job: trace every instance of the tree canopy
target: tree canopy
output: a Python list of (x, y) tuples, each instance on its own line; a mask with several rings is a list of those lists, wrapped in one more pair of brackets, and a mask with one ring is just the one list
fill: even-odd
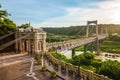
[[(11, 20), (10, 20), (8, 16), (10, 16), (10, 15), (7, 11), (2, 9), (1, 4), (0, 5), (0, 36), (2, 36), (8, 34), (12, 32), (15, 32), (16, 30), (16, 24)], [(10, 35), (12, 36), (7, 37), (7, 39), (4, 39), (0, 40), (0, 45), (4, 44), (5, 43), (14, 39), (14, 35)], [(6, 48), (0, 51), (0, 52), (13, 51), (14, 47), (14, 45), (11, 46)]]
[(16, 25), (13, 21), (8, 18), (8, 16), (11, 14), (7, 14), (9, 13), (5, 10), (2, 10), (1, 7), (1, 3), (0, 6), (0, 36), (13, 32), (16, 30)]
[(62, 60), (66, 62), (70, 63), (74, 65), (79, 65), (78, 62), (80, 62), (80, 65), (82, 68), (90, 70), (96, 73), (104, 75), (109, 77), (110, 78), (114, 80), (119, 80), (120, 78), (120, 62), (116, 61), (109, 60), (103, 61), (99, 59), (95, 59), (95, 55), (94, 54), (89, 52), (78, 55), (73, 56), (73, 58), (71, 59), (67, 59), (64, 55), (54, 52), (50, 53), (56, 58), (60, 60)]
[(30, 27), (30, 24), (26, 23), (24, 24), (23, 24), (17, 27), (22, 28), (26, 28)]

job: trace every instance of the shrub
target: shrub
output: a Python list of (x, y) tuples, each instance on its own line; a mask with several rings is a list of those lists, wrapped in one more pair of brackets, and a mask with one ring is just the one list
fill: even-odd
[(46, 66), (42, 66), (42, 70), (41, 68), (42, 71), (46, 71), (47, 67), (46, 69)]
[(39, 60), (41, 57), (41, 55), (40, 54), (36, 54), (35, 56), (35, 60)]
[(51, 73), (51, 77), (54, 78), (56, 78), (56, 71), (52, 71)]
[(65, 56), (61, 54), (56, 52), (52, 52), (51, 54), (56, 58), (60, 60), (67, 61), (67, 60), (66, 56)]

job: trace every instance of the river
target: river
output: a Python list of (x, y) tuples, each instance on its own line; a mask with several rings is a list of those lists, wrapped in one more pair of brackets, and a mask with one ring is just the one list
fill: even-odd
[[(61, 51), (60, 53), (64, 55), (69, 59), (72, 58), (72, 50), (67, 50), (69, 51)], [(75, 55), (83, 54), (83, 51), (75, 51)]]
[[(102, 55), (98, 56), (95, 57), (103, 60), (103, 61), (108, 59), (115, 60), (119, 61), (120, 63), (120, 54), (111, 53), (103, 52)], [(60, 54), (62, 54), (66, 56), (68, 58), (66, 59), (71, 59), (72, 57), (72, 50), (67, 50), (69, 51), (65, 50), (67, 51), (61, 51)], [(77, 51), (76, 50), (75, 55), (83, 54), (83, 51)], [(105, 56), (105, 54), (112, 55), (118, 55), (118, 57), (114, 57), (114, 58), (111, 56)], [(95, 53), (94, 51), (93, 53)]]

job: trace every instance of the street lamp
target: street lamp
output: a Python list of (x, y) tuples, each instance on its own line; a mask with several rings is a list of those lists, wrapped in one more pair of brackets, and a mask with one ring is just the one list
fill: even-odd
[(78, 63), (78, 79), (80, 80), (80, 76), (81, 78), (80, 73), (80, 60)]

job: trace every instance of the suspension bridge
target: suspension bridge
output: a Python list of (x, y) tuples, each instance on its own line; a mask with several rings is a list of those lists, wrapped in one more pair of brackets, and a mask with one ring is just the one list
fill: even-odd
[[(106, 27), (105, 33), (99, 34), (98, 31), (99, 27), (98, 29), (97, 21), (88, 21), (87, 23), (86, 34), (86, 38), (83, 38), (71, 40), (61, 42), (47, 43), (46, 40), (46, 32), (40, 29), (29, 28), (25, 29), (18, 29), (15, 33), (11, 33), (0, 37), (0, 40), (4, 39), (13, 34), (15, 34), (15, 40), (8, 42), (4, 44), (0, 45), (0, 50), (4, 49), (13, 44), (15, 44), (15, 47), (16, 53), (26, 53), (26, 52), (30, 55), (41, 54), (43, 56), (42, 61), (42, 66), (46, 65), (48, 70), (50, 71), (55, 70), (57, 71), (57, 75), (63, 79), (64, 80), (81, 80), (79, 79), (88, 80), (109, 80), (109, 78), (102, 75), (98, 75), (98, 74), (91, 72), (93, 71), (86, 70), (82, 68), (79, 66), (75, 66), (71, 64), (61, 61), (53, 57), (50, 53), (52, 51), (60, 52), (66, 50), (72, 50), (72, 54), (74, 57), (75, 53), (75, 48), (79, 47), (80, 46), (84, 46), (84, 52), (87, 52), (86, 45), (95, 43), (96, 49), (96, 54), (99, 55), (99, 47), (101, 43), (108, 35), (107, 33), (107, 29)], [(89, 30), (90, 24), (95, 24), (96, 28), (95, 36), (93, 37), (89, 37)], [(79, 77), (75, 77), (78, 75), (79, 75)], [(64, 75), (62, 74), (65, 73)], [(91, 46), (92, 48), (92, 45)]]

